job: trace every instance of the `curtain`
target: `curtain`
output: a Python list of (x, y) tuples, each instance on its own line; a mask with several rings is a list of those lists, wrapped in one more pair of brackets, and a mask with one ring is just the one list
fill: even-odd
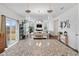
[(6, 17), (4, 15), (0, 15), (0, 53), (3, 52), (6, 46)]

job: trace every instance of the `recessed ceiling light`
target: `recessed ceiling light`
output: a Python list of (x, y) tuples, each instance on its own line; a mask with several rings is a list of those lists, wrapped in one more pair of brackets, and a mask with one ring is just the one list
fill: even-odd
[(62, 10), (65, 8), (63, 7), (59, 8)]
[(28, 9), (29, 10), (25, 10), (26, 13), (30, 13), (32, 11)]
[(48, 13), (52, 13), (54, 11), (50, 9), (51, 10), (47, 10)]

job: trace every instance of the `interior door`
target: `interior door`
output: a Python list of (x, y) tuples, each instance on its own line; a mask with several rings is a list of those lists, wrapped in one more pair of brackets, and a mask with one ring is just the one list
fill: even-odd
[(5, 18), (7, 18), (3, 15), (1, 15), (0, 18), (0, 53), (3, 52), (6, 46), (6, 41), (5, 43), (6, 39), (5, 41), (6, 37), (6, 34), (5, 29), (6, 31), (5, 27), (5, 23), (6, 25)]

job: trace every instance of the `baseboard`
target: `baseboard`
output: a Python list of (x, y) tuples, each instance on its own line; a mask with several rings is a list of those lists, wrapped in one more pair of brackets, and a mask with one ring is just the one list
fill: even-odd
[(5, 48), (5, 50), (7, 50), (11, 47), (15, 45), (15, 44), (19, 42), (17, 40), (16, 42), (9, 46), (10, 47)]
[(79, 51), (71, 47), (72, 46), (67, 45), (63, 42), (58, 40), (60, 42), (71, 49), (76, 52), (78, 53)]

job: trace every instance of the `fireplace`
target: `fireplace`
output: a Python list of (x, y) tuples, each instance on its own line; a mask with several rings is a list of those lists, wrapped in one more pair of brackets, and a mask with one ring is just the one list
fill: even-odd
[(42, 24), (37, 24), (36, 27), (36, 31), (43, 31)]
[(37, 24), (37, 28), (42, 28), (42, 24)]

